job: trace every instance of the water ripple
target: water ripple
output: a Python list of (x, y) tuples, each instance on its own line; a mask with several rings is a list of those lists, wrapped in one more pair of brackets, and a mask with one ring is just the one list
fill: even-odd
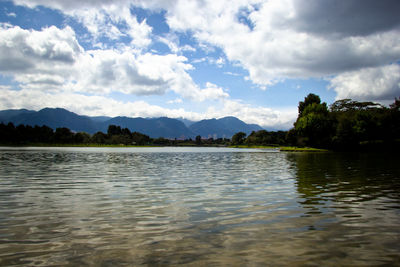
[(311, 263), (333, 265), (395, 264), (399, 262), (400, 172), (398, 158), (379, 155), (346, 155), (330, 153), (261, 153), (253, 150), (158, 148), (144, 149), (27, 148), (23, 149), (0, 149), (0, 265), (70, 266), (85, 265), (197, 265), (306, 265)]

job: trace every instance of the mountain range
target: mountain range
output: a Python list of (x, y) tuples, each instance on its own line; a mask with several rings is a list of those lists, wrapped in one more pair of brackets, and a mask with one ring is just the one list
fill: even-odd
[(0, 122), (7, 123), (11, 122), (16, 126), (21, 124), (34, 126), (36, 125), (40, 126), (45, 125), (54, 129), (61, 127), (66, 127), (75, 132), (86, 132), (92, 134), (100, 131), (106, 133), (109, 125), (117, 125), (123, 128), (127, 128), (132, 132), (136, 131), (148, 135), (153, 138), (163, 137), (168, 138), (176, 138), (180, 139), (193, 138), (198, 135), (204, 138), (219, 138), (221, 137), (230, 138), (236, 133), (241, 131), (248, 134), (254, 131), (262, 130), (263, 128), (255, 124), (248, 124), (234, 117), (226, 117), (218, 119), (211, 119), (194, 122), (182, 119), (174, 119), (165, 117), (155, 118), (150, 118), (110, 117), (102, 116), (92, 117), (79, 115), (62, 108), (45, 108), (38, 111), (24, 109), (0, 111)]

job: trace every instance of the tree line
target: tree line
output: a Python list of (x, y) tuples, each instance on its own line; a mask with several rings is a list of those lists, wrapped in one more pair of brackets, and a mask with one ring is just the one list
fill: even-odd
[(16, 126), (11, 122), (7, 124), (0, 123), (0, 145), (73, 145), (137, 145), (141, 146), (148, 145), (163, 145), (167, 146), (172, 145), (218, 145), (225, 146), (230, 144), (230, 139), (224, 138), (212, 139), (203, 139), (199, 135), (193, 140), (190, 138), (185, 140), (167, 139), (162, 137), (156, 138), (151, 138), (147, 135), (137, 132), (132, 132), (127, 128), (122, 128), (116, 125), (109, 125), (107, 134), (100, 131), (92, 135), (85, 132), (74, 132), (65, 127), (56, 128), (56, 131), (47, 126), (40, 126), (20, 125)]
[(388, 107), (372, 102), (360, 102), (349, 99), (338, 100), (328, 107), (326, 103), (321, 101), (320, 97), (314, 94), (310, 94), (298, 103), (298, 116), (293, 128), (287, 132), (271, 132), (263, 131), (253, 132), (248, 136), (242, 132), (235, 134), (232, 138), (232, 144), (263, 145), (288, 145), (302, 147), (326, 148), (332, 150), (392, 150), (400, 147), (400, 99), (395, 98), (394, 102)]

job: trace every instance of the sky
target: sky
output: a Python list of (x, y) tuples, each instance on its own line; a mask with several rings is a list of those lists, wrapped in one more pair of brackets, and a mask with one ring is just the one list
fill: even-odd
[(387, 104), (393, 103), (395, 97), (400, 97), (400, 1), (396, 0), (310, 0), (306, 1), (296, 0), (96, 0), (0, 0), (0, 110), (24, 108), (34, 110), (50, 107), (65, 108), (80, 115), (97, 116), (159, 117), (182, 118), (195, 121), (228, 116), (234, 116), (248, 123), (255, 123), (267, 129), (290, 129), (297, 117), (297, 105), (310, 93), (317, 94), (328, 105), (339, 99), (349, 98), (360, 101), (372, 101)]

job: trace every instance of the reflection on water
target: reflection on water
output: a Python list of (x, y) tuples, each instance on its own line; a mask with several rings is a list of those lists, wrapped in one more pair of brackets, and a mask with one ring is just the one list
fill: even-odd
[(90, 149), (84, 148), (64, 149), (2, 149), (0, 154), (0, 266), (19, 265), (51, 266), (102, 265), (106, 266), (125, 265), (250, 265), (333, 265), (400, 264), (400, 225), (400, 161), (392, 155), (317, 153), (251, 153), (256, 151), (205, 149), (156, 149)]

